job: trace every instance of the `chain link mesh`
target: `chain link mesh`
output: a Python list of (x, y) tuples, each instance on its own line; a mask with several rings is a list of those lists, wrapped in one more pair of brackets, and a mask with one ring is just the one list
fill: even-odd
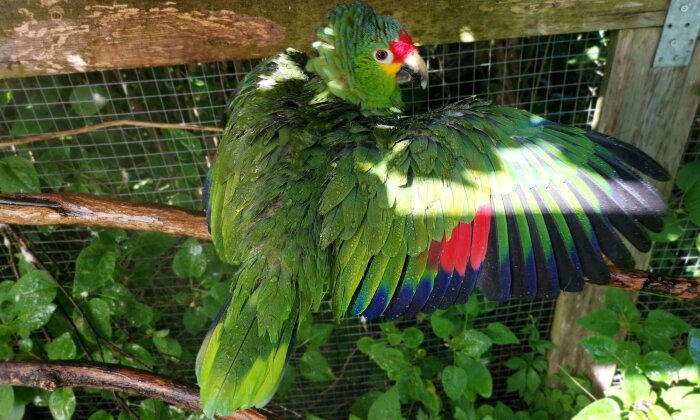
[[(47, 132), (68, 130), (119, 119), (167, 123), (191, 123), (215, 127), (220, 126), (228, 95), (256, 62), (232, 62), (0, 80), (0, 94), (12, 93), (13, 101), (2, 109), (0, 141)], [(499, 103), (517, 106), (561, 123), (587, 127), (592, 120), (605, 57), (606, 38), (600, 32), (422, 47), (422, 54), (428, 58), (431, 78), (428, 90), (410, 89), (404, 94), (412, 112), (421, 112), (473, 94), (481, 95)], [(0, 150), (0, 158), (17, 153), (31, 157), (41, 177), (43, 191), (87, 191), (130, 200), (165, 203), (196, 209), (200, 207), (203, 176), (214, 160), (219, 137), (217, 133), (122, 126)], [(371, 388), (382, 388), (386, 379), (373, 362), (353, 348), (359, 336), (378, 333), (378, 323), (363, 324), (356, 318), (343, 320), (323, 350), (339, 380), (332, 383), (310, 383), (297, 376), (297, 383), (283, 399), (274, 399), (269, 410), (284, 417), (302, 416), (307, 412), (326, 418), (345, 418), (353, 401)], [(191, 290), (186, 281), (174, 281), (171, 253), (154, 260), (156, 269), (148, 284), (126, 284), (138, 298), (158, 311), (157, 328), (168, 328), (186, 349), (187, 363), (167, 364), (175, 377), (194, 382), (193, 358), (203, 337), (187, 334), (181, 325), (186, 306), (173, 302), (173, 297)], [(29, 239), (36, 253), (62, 282), (72, 279), (76, 256), (92, 239), (89, 229), (65, 227), (22, 227), (23, 234)], [(540, 300), (532, 302), (510, 301), (483, 315), (478, 323), (501, 322), (518, 332), (533, 316), (543, 336), (548, 336), (552, 323), (554, 300)], [(691, 265), (700, 266), (691, 242), (685, 240), (657, 248), (653, 262), (674, 261), (660, 268), (677, 274)], [(526, 351), (525, 344), (500, 347), (492, 353), (490, 368), (494, 376), (494, 399), (505, 401), (512, 397), (504, 393), (508, 371), (502, 365), (508, 358)], [(700, 306), (644, 296), (640, 299), (648, 308), (665, 308), (697, 326)], [(97, 407), (113, 411), (114, 406), (90, 393), (81, 392), (75, 418), (87, 418)], [(0, 249), (0, 281), (15, 278), (12, 255), (17, 252), (7, 240)], [(696, 123), (685, 160), (700, 158), (700, 131)], [(91, 106), (95, 98), (84, 96), (85, 91), (96, 92), (106, 103), (98, 114), (76, 108)], [(448, 351), (439, 340), (427, 343), (428, 352)], [(331, 315), (327, 303), (317, 318), (331, 322)], [(34, 417), (51, 416), (46, 412), (35, 411)], [(292, 365), (301, 355), (294, 354)], [(403, 325), (416, 325), (412, 319)]]

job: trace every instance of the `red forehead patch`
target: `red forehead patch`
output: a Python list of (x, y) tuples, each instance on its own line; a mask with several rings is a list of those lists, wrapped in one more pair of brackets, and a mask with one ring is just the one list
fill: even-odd
[(403, 62), (409, 54), (417, 50), (413, 43), (412, 39), (409, 35), (404, 29), (399, 32), (399, 38), (395, 40), (390, 43), (390, 49), (394, 55), (394, 62)]

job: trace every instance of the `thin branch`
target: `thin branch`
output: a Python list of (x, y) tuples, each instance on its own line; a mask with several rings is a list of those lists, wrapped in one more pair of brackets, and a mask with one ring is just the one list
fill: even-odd
[[(152, 373), (117, 365), (97, 363), (59, 362), (0, 362), (0, 383), (15, 386), (34, 387), (49, 391), (62, 387), (81, 387), (114, 391), (138, 395), (147, 398), (152, 398), (193, 411), (201, 411), (199, 393), (196, 387), (186, 384)], [(261, 420), (267, 418), (255, 410), (244, 410), (220, 418), (225, 419), (248, 420)]]
[(352, 351), (348, 355), (344, 363), (338, 376), (333, 383), (320, 392), (319, 395), (325, 394), (335, 388), (340, 381), (342, 380), (346, 370), (351, 360), (358, 350), (358, 347), (354, 347)]
[[(111, 227), (133, 230), (154, 231), (175, 235), (193, 237), (204, 240), (211, 240), (204, 215), (177, 207), (155, 204), (138, 203), (109, 199), (87, 195), (63, 193), (64, 194), (0, 194), (0, 224), (41, 225), (73, 225)], [(610, 265), (611, 279), (610, 286), (632, 290), (649, 292), (687, 300), (694, 300), (700, 298), (700, 278), (679, 278), (641, 271), (623, 271)]]
[(0, 194), (0, 224), (37, 225), (73, 225), (111, 227), (132, 230), (155, 231), (180, 236), (187, 236), (205, 240), (210, 240), (204, 215), (176, 207), (156, 204), (136, 203), (79, 194), (62, 193), (64, 194)]
[(6, 148), (38, 142), (50, 140), (58, 138), (83, 134), (109, 128), (120, 126), (128, 126), (167, 129), (177, 129), (220, 133), (224, 129), (217, 127), (204, 126), (193, 124), (184, 124), (160, 123), (131, 120), (115, 120), (106, 122), (69, 130), (47, 133), (25, 137), (14, 140), (0, 142), (0, 148)]

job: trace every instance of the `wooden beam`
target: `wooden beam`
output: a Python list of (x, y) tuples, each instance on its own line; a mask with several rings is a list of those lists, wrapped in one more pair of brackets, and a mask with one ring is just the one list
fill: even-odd
[[(700, 97), (693, 94), (693, 89), (700, 85), (700, 44), (696, 44), (691, 64), (686, 67), (664, 68), (653, 68), (652, 64), (662, 29), (648, 28), (618, 31), (613, 37), (603, 85), (597, 106), (596, 119), (597, 130), (624, 140), (640, 148), (656, 159), (673, 174), (677, 172), (688, 138)], [(551, 338), (558, 347), (549, 354), (550, 375), (556, 373), (562, 365), (570, 365), (575, 372), (586, 373), (601, 391), (610, 386), (615, 367), (596, 365), (578, 344), (578, 340), (589, 333), (575, 324), (576, 320), (587, 313), (604, 308), (605, 288), (588, 285), (580, 295), (569, 294), (561, 296), (557, 302)], [(646, 269), (649, 263), (650, 254), (635, 252), (637, 268)], [(673, 187), (673, 182), (655, 184), (665, 196), (669, 195)]]
[[(0, 78), (126, 68), (132, 68), (264, 57), (289, 47), (308, 51), (317, 28), (326, 22), (327, 11), (337, 4), (339, 0), (270, 0), (263, 2), (248, 0), (211, 0), (204, 2), (193, 0), (166, 1), (162, 0), (121, 0), (117, 2), (102, 0), (4, 0), (0, 17)], [(595, 30), (662, 26), (669, 0), (643, 0), (631, 1), (609, 0), (508, 0), (504, 1), (480, 0), (453, 1), (445, 0), (369, 0), (377, 12), (398, 17), (417, 41), (426, 44), (493, 39), (546, 34), (570, 33)]]

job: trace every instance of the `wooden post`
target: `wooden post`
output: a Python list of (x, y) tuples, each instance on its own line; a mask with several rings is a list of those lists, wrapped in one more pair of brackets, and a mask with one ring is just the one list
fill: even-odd
[[(689, 67), (652, 68), (653, 59), (661, 34), (662, 28), (620, 30), (613, 35), (602, 91), (597, 105), (595, 127), (599, 131), (614, 136), (637, 146), (659, 161), (670, 173), (675, 174), (680, 163), (700, 98), (691, 91), (700, 84), (700, 44), (696, 44), (694, 54)], [(560, 366), (569, 365), (575, 372), (588, 374), (599, 391), (609, 388), (616, 366), (601, 366), (594, 363), (577, 343), (588, 332), (576, 325), (576, 320), (587, 313), (604, 308), (605, 288), (590, 285), (580, 294), (565, 294), (557, 300), (551, 338), (558, 347), (549, 354), (550, 375), (559, 372)], [(637, 268), (646, 269), (649, 263), (650, 254), (635, 252)], [(655, 184), (667, 197), (672, 189), (673, 183)]]

